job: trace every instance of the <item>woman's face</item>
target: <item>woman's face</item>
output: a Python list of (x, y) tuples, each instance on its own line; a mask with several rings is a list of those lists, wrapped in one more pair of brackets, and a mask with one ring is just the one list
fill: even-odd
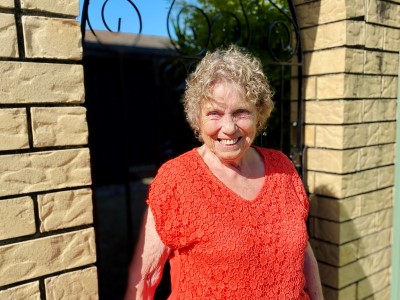
[(206, 102), (202, 105), (200, 121), (200, 134), (205, 144), (221, 161), (239, 163), (241, 159), (251, 145), (256, 135), (256, 129), (257, 117), (256, 108), (253, 104), (246, 100), (243, 94), (235, 84), (221, 82), (214, 85), (212, 91), (212, 99)]

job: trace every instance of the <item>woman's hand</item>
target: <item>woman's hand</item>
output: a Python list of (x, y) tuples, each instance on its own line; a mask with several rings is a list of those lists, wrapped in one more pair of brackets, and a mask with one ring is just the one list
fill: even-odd
[(137, 244), (135, 253), (130, 266), (129, 271), (127, 290), (125, 296), (125, 300), (132, 300), (153, 299), (155, 290), (161, 280), (164, 265), (170, 254), (170, 249), (166, 246), (164, 244), (156, 231), (154, 218), (151, 210), (147, 209), (141, 230), (139, 240)]
[(323, 296), (322, 289), (319, 272), (318, 265), (316, 260), (312, 248), (308, 242), (307, 247), (305, 254), (304, 267), (304, 272), (306, 280), (306, 288), (311, 300), (323, 300)]

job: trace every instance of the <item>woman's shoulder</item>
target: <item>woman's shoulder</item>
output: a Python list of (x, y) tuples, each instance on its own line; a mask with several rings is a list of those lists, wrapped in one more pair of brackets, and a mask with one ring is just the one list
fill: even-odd
[(196, 168), (197, 168), (197, 151), (194, 147), (194, 149), (188, 151), (176, 157), (169, 160), (162, 164), (157, 173), (158, 175), (163, 174), (171, 174), (169, 175), (177, 174), (183, 171), (192, 170)]
[(256, 148), (264, 157), (267, 161), (272, 161), (284, 163), (291, 163), (291, 161), (288, 156), (281, 151), (279, 150), (268, 148), (259, 147), (257, 146)]
[(286, 173), (290, 174), (296, 172), (295, 169), (293, 162), (291, 160), (286, 154), (279, 150), (267, 148), (257, 147), (255, 148), (263, 155), (265, 163), (267, 168), (272, 168), (274, 172), (282, 173)]

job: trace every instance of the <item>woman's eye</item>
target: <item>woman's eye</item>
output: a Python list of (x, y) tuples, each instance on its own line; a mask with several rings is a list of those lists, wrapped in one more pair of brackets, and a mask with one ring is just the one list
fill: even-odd
[(242, 109), (244, 110), (239, 110), (235, 112), (235, 117), (238, 118), (246, 118), (250, 116), (250, 112), (247, 110), (246, 110)]
[(213, 118), (218, 117), (220, 116), (220, 113), (216, 111), (211, 111), (206, 114), (210, 117), (215, 117)]

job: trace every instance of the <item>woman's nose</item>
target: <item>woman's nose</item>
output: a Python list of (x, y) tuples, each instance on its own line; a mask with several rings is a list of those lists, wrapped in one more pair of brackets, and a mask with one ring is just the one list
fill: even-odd
[(236, 121), (233, 116), (229, 115), (225, 115), (223, 119), (223, 131), (228, 134), (231, 134), (235, 132), (236, 130)]

